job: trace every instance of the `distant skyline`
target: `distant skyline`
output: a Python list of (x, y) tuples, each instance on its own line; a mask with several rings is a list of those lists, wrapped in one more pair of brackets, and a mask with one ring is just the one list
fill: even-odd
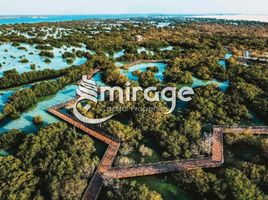
[(259, 14), (268, 14), (268, 0), (193, 0), (42, 0), (44, 1), (36, 0), (9, 0), (7, 1), (2, 1), (0, 8), (0, 15), (60, 15), (83, 14), (81, 15), (90, 14), (127, 14), (131, 13), (140, 14), (148, 14), (152, 13), (163, 14), (213, 14), (220, 13)]

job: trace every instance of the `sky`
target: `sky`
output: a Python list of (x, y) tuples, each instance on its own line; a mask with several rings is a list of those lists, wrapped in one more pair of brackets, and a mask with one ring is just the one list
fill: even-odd
[(268, 14), (268, 0), (0, 0), (0, 15), (50, 15), (57, 14), (55, 15), (68, 14), (134, 14), (147, 13), (186, 14), (209, 14), (228, 13), (251, 14)]

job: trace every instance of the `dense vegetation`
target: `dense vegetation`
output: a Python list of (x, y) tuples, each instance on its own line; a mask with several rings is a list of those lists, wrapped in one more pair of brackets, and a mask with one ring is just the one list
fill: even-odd
[[(144, 163), (156, 156), (159, 160), (193, 158), (210, 155), (210, 140), (212, 125), (253, 125), (252, 112), (266, 124), (268, 123), (268, 87), (267, 64), (261, 63), (241, 62), (240, 56), (246, 51), (250, 51), (253, 56), (264, 56), (268, 49), (268, 24), (245, 22), (230, 22), (198, 19), (186, 22), (175, 18), (170, 20), (171, 26), (159, 28), (148, 19), (122, 20), (107, 20), (13, 25), (1, 25), (0, 42), (5, 43), (9, 42), (18, 49), (21, 43), (33, 44), (47, 62), (54, 57), (53, 47), (74, 46), (78, 47), (84, 44), (89, 52), (65, 50), (62, 54), (62, 59), (71, 64), (76, 57), (86, 56), (88, 60), (85, 64), (58, 70), (51, 69), (20, 74), (15, 70), (5, 71), (0, 80), (0, 89), (32, 83), (29, 87), (21, 89), (11, 95), (0, 113), (0, 119), (19, 118), (21, 113), (32, 107), (43, 97), (55, 94), (67, 85), (80, 80), (83, 74), (91, 74), (94, 69), (99, 69), (102, 82), (108, 85), (125, 87), (127, 82), (140, 87), (156, 86), (158, 91), (167, 86), (180, 87), (184, 85), (191, 86), (195, 79), (207, 81), (228, 81), (227, 91), (219, 89), (217, 83), (196, 88), (192, 101), (182, 106), (179, 101), (175, 111), (169, 115), (162, 115), (171, 106), (164, 101), (156, 102), (147, 102), (140, 93), (135, 102), (128, 102), (123, 105), (118, 101), (112, 102), (99, 102), (89, 111), (84, 110), (81, 105), (79, 109), (85, 116), (98, 118), (115, 114), (114, 118), (98, 127), (104, 131), (119, 138), (122, 143), (114, 165), (131, 165), (137, 163)], [(1, 198), (8, 199), (79, 199), (87, 184), (98, 161), (94, 154), (93, 141), (69, 128), (65, 124), (59, 123), (42, 128), (37, 134), (26, 135), (18, 130), (12, 130), (0, 136), (0, 149), (6, 150), (13, 155), (1, 158), (0, 171)], [(267, 163), (268, 141), (264, 138), (257, 138), (249, 134), (239, 137), (229, 134), (225, 139), (227, 153), (225, 165), (219, 169), (211, 170), (196, 170), (174, 174), (173, 183), (188, 192), (193, 199), (266, 199), (268, 188), (268, 168)], [(145, 186), (134, 181), (123, 180), (119, 181), (106, 182), (102, 199), (150, 199), (159, 200), (165, 197)], [(128, 70), (128, 62), (151, 59), (164, 61), (167, 65), (162, 82), (155, 76), (159, 68), (152, 66), (145, 71), (133, 71), (138, 81), (131, 81), (120, 70)], [(240, 158), (234, 150), (239, 147), (243, 150), (248, 148), (257, 152), (253, 155)], [(33, 122), (42, 127), (43, 116), (33, 116)], [(121, 69), (115, 65), (117, 61), (127, 62)], [(124, 49), (124, 55), (117, 57), (112, 56)], [(232, 54), (231, 58), (223, 59), (226, 53)], [(10, 33), (11, 29), (26, 34)], [(173, 50), (161, 50), (171, 46)], [(159, 22), (160, 19), (154, 19), (155, 23)], [(21, 62), (28, 62), (21, 57)], [(148, 138), (154, 144), (148, 143)], [(123, 106), (125, 110), (119, 110)], [(223, 61), (224, 65), (218, 62)]]
[(110, 182), (106, 183), (107, 188), (105, 192), (105, 194), (107, 199), (115, 200), (113, 199), (120, 200), (124, 200), (128, 199), (137, 200), (142, 200), (146, 199), (153, 200), (162, 200), (162, 198), (160, 194), (154, 191), (149, 190), (149, 189), (145, 184), (141, 185), (134, 181), (126, 181), (128, 180), (118, 181), (117, 180)]
[(1, 189), (0, 193), (1, 199), (79, 199), (87, 185), (89, 179), (92, 175), (93, 171), (98, 163), (99, 159), (93, 154), (95, 150), (93, 142), (88, 136), (78, 134), (74, 129), (68, 128), (66, 124), (62, 123), (56, 123), (43, 128), (35, 135), (31, 134), (27, 136), (16, 130), (12, 130), (0, 136), (0, 149), (13, 150), (12, 156), (0, 157), (1, 162), (0, 169), (0, 181)]
[[(227, 147), (225, 149), (226, 152), (227, 150), (224, 167), (220, 170), (209, 170), (205, 171), (201, 169), (176, 174), (175, 179), (179, 186), (190, 192), (201, 199), (267, 199), (268, 180), (267, 149), (267, 138), (253, 136), (250, 132), (246, 132), (240, 135), (229, 133), (227, 133), (225, 139)], [(233, 149), (239, 147), (239, 154), (234, 154)], [(247, 156), (249, 151), (252, 151), (251, 156)]]

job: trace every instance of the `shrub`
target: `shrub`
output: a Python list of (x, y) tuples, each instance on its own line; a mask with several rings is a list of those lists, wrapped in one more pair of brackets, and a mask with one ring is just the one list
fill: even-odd
[(43, 123), (43, 119), (42, 116), (38, 115), (38, 116), (33, 117), (33, 122), (36, 124), (42, 124)]

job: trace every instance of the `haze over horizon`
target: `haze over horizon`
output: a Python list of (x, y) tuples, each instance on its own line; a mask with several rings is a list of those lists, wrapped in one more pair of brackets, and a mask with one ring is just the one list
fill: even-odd
[(109, 0), (111, 1), (103, 0), (94, 1), (90, 0), (78, 0), (74, 1), (62, 0), (48, 0), (44, 1), (28, 0), (9, 0), (1, 3), (0, 11), (0, 15), (67, 15), (78, 14), (82, 15), (101, 14), (153, 14), (219, 14), (231, 14), (235, 13), (240, 14), (268, 14), (268, 0), (254, 0), (256, 1), (248, 0), (204, 0), (200, 1), (192, 0), (144, 0), (140, 1), (134, 0)]

